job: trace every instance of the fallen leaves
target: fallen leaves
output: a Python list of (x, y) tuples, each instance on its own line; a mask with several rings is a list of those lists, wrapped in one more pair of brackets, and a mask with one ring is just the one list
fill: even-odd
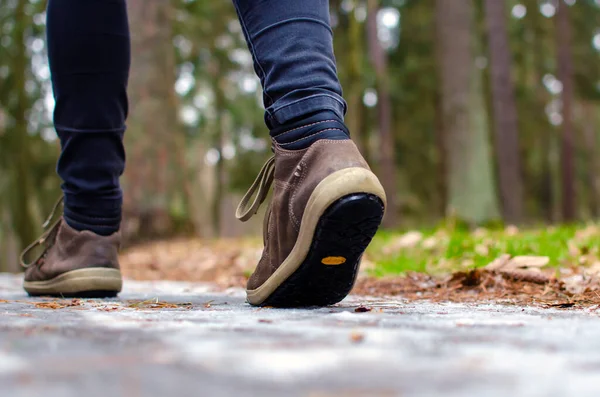
[(140, 310), (145, 309), (157, 310), (160, 309), (176, 309), (180, 308), (191, 309), (194, 305), (190, 302), (179, 303), (163, 302), (156, 298), (147, 300), (132, 300), (127, 302), (126, 307)]
[(545, 273), (540, 269), (549, 264), (550, 260), (548, 257), (542, 256), (518, 256), (512, 257), (509, 255), (503, 255), (486, 266), (485, 269), (490, 271), (494, 271), (517, 280), (526, 281), (534, 283), (543, 284), (552, 280), (552, 271), (550, 271)]
[[(503, 273), (499, 271), (486, 269), (479, 269), (463, 272), (457, 272), (447, 276), (436, 276), (419, 273), (412, 273), (399, 277), (376, 278), (372, 277), (358, 280), (352, 293), (361, 295), (380, 296), (399, 296), (409, 301), (426, 300), (437, 302), (443, 301), (462, 302), (481, 302), (492, 301), (500, 303), (543, 306), (547, 307), (566, 308), (575, 306), (588, 307), (600, 304), (600, 279), (584, 275), (582, 268), (570, 269), (571, 284), (563, 281), (567, 279), (553, 277), (543, 283), (531, 276), (518, 278), (514, 277), (513, 271)], [(529, 262), (519, 258), (516, 264), (531, 263), (540, 264), (544, 262), (539, 258)]]
[(225, 239), (217, 240), (182, 239), (176, 240), (154, 242), (133, 247), (125, 251), (120, 257), (121, 266), (125, 277), (136, 280), (170, 280), (194, 282), (203, 281), (210, 281), (224, 287), (243, 286), (259, 260), (262, 252), (262, 245), (260, 240), (253, 240), (243, 239), (233, 241)]
[(547, 256), (518, 256), (512, 257), (509, 255), (503, 255), (485, 267), (489, 270), (507, 271), (520, 270), (533, 270), (537, 271), (541, 268), (549, 264), (550, 260)]
[(56, 310), (71, 307), (81, 306), (82, 304), (80, 299), (74, 299), (72, 300), (58, 300), (46, 302), (36, 302), (32, 303), (36, 308), (41, 309), (45, 309)]
[(354, 312), (359, 313), (363, 313), (372, 311), (372, 308), (367, 307), (363, 306), (358, 306), (360, 307), (355, 308)]
[(99, 311), (108, 312), (113, 312), (122, 310), (122, 308), (118, 306), (106, 306), (108, 307), (104, 307), (98, 308)]

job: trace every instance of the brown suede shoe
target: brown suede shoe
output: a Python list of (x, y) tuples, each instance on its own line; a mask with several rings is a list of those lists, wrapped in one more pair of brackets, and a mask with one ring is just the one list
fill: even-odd
[[(21, 265), (25, 268), (24, 289), (32, 296), (46, 295), (51, 296), (74, 297), (110, 297), (115, 296), (122, 290), (122, 279), (117, 255), (120, 244), (120, 233), (116, 233), (110, 236), (101, 236), (89, 231), (78, 231), (70, 227), (61, 217), (43, 236), (25, 249), (21, 256)], [(41, 252), (33, 262), (26, 264), (26, 257), (31, 256), (36, 248), (41, 248)]]
[[(275, 181), (273, 198), (265, 218), (264, 251), (256, 269), (248, 281), (247, 290), (248, 302), (254, 305), (282, 307), (321, 306), (339, 302), (349, 293), (354, 283), (362, 255), (380, 225), (384, 212), (386, 197), (378, 178), (373, 174), (353, 142), (349, 140), (319, 140), (306, 149), (292, 151), (283, 149), (274, 143), (275, 156), (267, 162), (247, 194), (242, 200), (236, 214), (239, 220), (245, 221), (255, 214), (268, 193), (271, 183)], [(257, 196), (250, 206), (249, 201), (257, 190)]]

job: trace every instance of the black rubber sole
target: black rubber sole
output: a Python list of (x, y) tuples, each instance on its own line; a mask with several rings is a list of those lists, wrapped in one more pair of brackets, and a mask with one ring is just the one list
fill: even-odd
[(380, 198), (371, 194), (361, 193), (346, 196), (333, 203), (322, 215), (317, 225), (311, 246), (304, 261), (296, 271), (273, 292), (260, 306), (289, 307), (326, 306), (339, 302), (349, 294), (356, 279), (362, 255), (374, 236), (381, 223), (384, 212), (384, 206)]
[(97, 291), (84, 291), (75, 293), (53, 294), (40, 294), (28, 293), (29, 296), (34, 297), (42, 297), (65, 298), (113, 298), (117, 296), (119, 292), (113, 291), (103, 291), (99, 290)]

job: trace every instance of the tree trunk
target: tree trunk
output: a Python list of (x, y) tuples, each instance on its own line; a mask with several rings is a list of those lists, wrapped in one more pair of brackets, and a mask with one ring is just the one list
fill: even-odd
[(437, 166), (436, 185), (439, 196), (437, 202), (437, 211), (440, 217), (444, 217), (448, 205), (447, 196), (448, 191), (446, 178), (447, 172), (447, 161), (446, 156), (445, 143), (442, 104), (439, 89), (435, 97), (435, 145), (438, 158), (437, 161)]
[(597, 119), (596, 115), (597, 109), (592, 102), (582, 102), (584, 119), (583, 124), (583, 136), (587, 154), (587, 165), (586, 174), (589, 187), (589, 208), (590, 214), (594, 219), (598, 219), (600, 215), (600, 158), (598, 155), (598, 148), (599, 142), (597, 130)]
[(574, 141), (572, 107), (573, 105), (573, 70), (571, 50), (571, 26), (569, 18), (569, 7), (565, 4), (563, 0), (558, 0), (557, 23), (557, 49), (558, 79), (562, 82), (563, 88), (561, 95), (562, 105), (562, 114), (563, 120), (562, 125), (561, 148), (562, 215), (564, 222), (571, 222), (575, 220), (576, 214), (576, 196), (574, 180)]
[[(542, 82), (542, 78), (544, 71), (547, 43), (547, 34), (543, 25), (543, 16), (538, 12), (532, 12), (527, 14), (527, 18), (531, 19), (532, 38), (533, 78), (534, 104), (534, 110), (532, 116), (537, 122), (539, 130), (537, 133), (536, 144), (536, 149), (541, 154), (539, 157), (539, 168), (540, 172), (539, 187), (535, 192), (535, 196), (540, 204), (544, 217), (548, 223), (553, 223), (555, 216), (555, 182), (553, 176), (553, 168), (552, 151), (555, 138), (554, 130), (549, 123), (544, 109), (548, 100), (549, 95)], [(537, 0), (527, 0), (524, 4), (528, 9), (536, 9), (539, 5)]]
[(26, 27), (29, 23), (25, 10), (26, 2), (19, 1), (15, 10), (15, 25), (13, 41), (16, 47), (14, 62), (14, 83), (15, 105), (11, 112), (14, 119), (15, 125), (10, 134), (9, 140), (11, 148), (11, 161), (14, 165), (11, 181), (13, 193), (11, 197), (11, 215), (13, 226), (19, 242), (20, 248), (27, 246), (37, 237), (32, 205), (32, 196), (33, 192), (30, 175), (31, 157), (30, 139), (27, 130), (27, 120), (26, 113), (28, 108), (26, 88), (27, 78), (25, 71), (29, 70), (25, 34)]
[[(346, 121), (352, 137), (357, 146), (365, 158), (369, 157), (368, 148), (368, 131), (362, 131), (363, 108), (362, 97), (364, 89), (362, 78), (364, 72), (363, 69), (362, 57), (364, 52), (363, 43), (363, 26), (352, 13), (348, 17), (348, 32), (347, 32), (349, 43), (347, 62), (348, 81), (346, 87), (348, 107), (348, 111), (346, 117)], [(356, 6), (356, 1), (353, 5)]]
[(481, 71), (475, 69), (473, 51), (472, 6), (470, 0), (436, 0), (436, 16), (438, 52), (440, 60), (441, 102), (444, 143), (447, 155), (448, 214), (471, 225), (484, 223), (496, 219), (498, 210), (493, 181), (485, 107), (483, 103)]
[(513, 82), (511, 78), (511, 63), (506, 22), (506, 10), (504, 1), (492, 0), (485, 0), (485, 9), (491, 65), (492, 100), (493, 104), (495, 145), (501, 203), (504, 221), (513, 224), (522, 222), (523, 204), (523, 189), (520, 164), (517, 114)]
[(384, 220), (385, 227), (392, 227), (397, 226), (398, 222), (397, 182), (396, 178), (395, 159), (394, 151), (395, 147), (394, 138), (391, 131), (392, 121), (392, 109), (388, 77), (387, 56), (379, 41), (377, 34), (377, 14), (379, 7), (379, 0), (368, 0), (368, 16), (367, 24), (370, 58), (376, 74), (376, 79), (378, 98), (378, 113), (380, 158), (382, 178), (382, 183), (386, 192), (388, 206)]
[(226, 109), (226, 99), (223, 94), (224, 85), (218, 75), (220, 68), (216, 66), (213, 78), (213, 88), (215, 99), (215, 124), (214, 147), (218, 152), (219, 156), (214, 168), (214, 193), (212, 199), (212, 218), (213, 232), (215, 237), (220, 237), (222, 234), (222, 220), (223, 204), (225, 193), (225, 166), (223, 153), (224, 143), (224, 116)]
[(182, 145), (177, 141), (183, 139), (182, 130), (178, 127), (177, 114), (177, 101), (174, 90), (175, 76), (175, 56), (172, 41), (172, 23), (171, 2), (167, 0), (128, 0), (128, 6), (132, 36), (132, 64), (129, 83), (130, 115), (125, 141), (128, 154), (128, 166), (125, 174), (124, 189), (124, 218), (125, 230), (130, 236), (135, 235), (140, 239), (161, 237), (173, 233), (173, 224), (170, 211), (173, 195), (186, 191), (182, 186), (181, 190), (173, 185), (181, 184), (182, 158), (177, 158)]

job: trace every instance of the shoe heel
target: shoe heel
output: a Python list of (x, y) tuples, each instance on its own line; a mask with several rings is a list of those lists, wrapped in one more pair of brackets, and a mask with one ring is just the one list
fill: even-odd
[(286, 307), (323, 306), (334, 304), (345, 298), (352, 289), (358, 273), (361, 257), (380, 225), (384, 214), (384, 204), (378, 196), (366, 193), (355, 193), (340, 198), (328, 207), (319, 219), (308, 254), (300, 267), (263, 302), (262, 306)]

